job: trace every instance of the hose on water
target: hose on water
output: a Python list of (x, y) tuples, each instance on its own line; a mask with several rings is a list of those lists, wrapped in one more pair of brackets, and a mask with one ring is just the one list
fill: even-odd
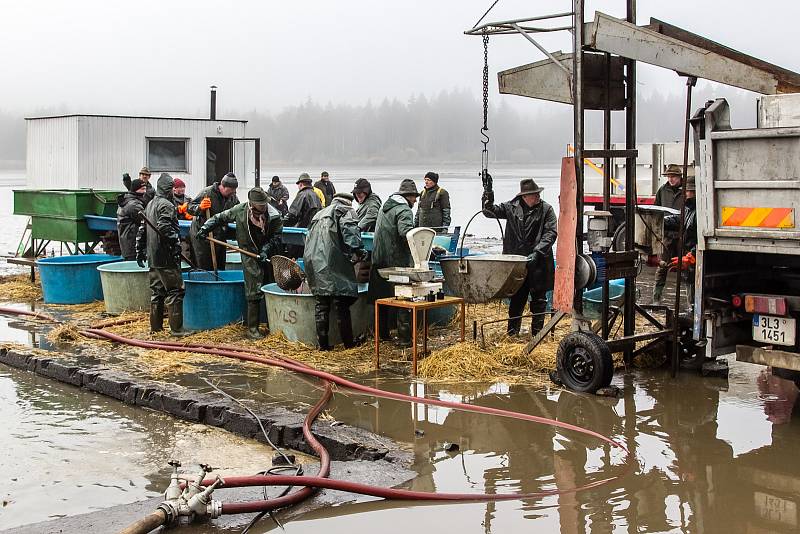
[[(435, 501), (494, 501), (524, 499), (571, 493), (597, 487), (621, 478), (622, 473), (593, 481), (573, 488), (544, 490), (539, 492), (521, 494), (451, 493), (422, 492), (381, 487), (327, 478), (330, 471), (330, 455), (323, 445), (316, 439), (311, 431), (312, 424), (332, 396), (332, 384), (361, 393), (386, 399), (429, 405), (538, 423), (585, 435), (597, 439), (622, 451), (625, 456), (622, 466), (625, 470), (631, 468), (632, 458), (626, 447), (618, 441), (594, 431), (550, 418), (495, 408), (414, 396), (372, 388), (314, 368), (269, 349), (261, 350), (228, 345), (189, 343), (166, 341), (149, 341), (124, 337), (98, 328), (89, 328), (79, 331), (85, 336), (147, 349), (156, 349), (168, 351), (189, 351), (214, 355), (278, 367), (322, 380), (324, 387), (323, 395), (305, 417), (302, 429), (304, 437), (320, 458), (320, 469), (317, 476), (260, 475), (239, 477), (227, 477), (219, 489), (252, 486), (304, 486), (298, 491), (274, 498), (257, 501), (222, 503), (222, 514), (237, 514), (270, 511), (297, 503), (312, 495), (319, 487), (392, 499)], [(59, 322), (54, 319), (36, 312), (0, 307), (0, 313), (31, 316)], [(133, 524), (123, 533), (148, 532), (143, 530), (131, 530)], [(210, 485), (214, 481), (204, 480), (203, 485)], [(161, 522), (154, 526), (162, 525), (165, 519), (162, 513)]]

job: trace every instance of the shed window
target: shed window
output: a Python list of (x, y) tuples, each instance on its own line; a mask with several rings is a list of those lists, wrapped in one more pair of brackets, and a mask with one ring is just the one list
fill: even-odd
[(147, 164), (151, 172), (188, 172), (187, 156), (188, 148), (188, 139), (182, 138), (147, 138)]

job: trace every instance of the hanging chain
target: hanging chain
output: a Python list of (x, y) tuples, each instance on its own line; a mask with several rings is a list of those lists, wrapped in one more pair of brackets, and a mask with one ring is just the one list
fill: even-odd
[(488, 50), (489, 36), (484, 28), (483, 33), (484, 62), (483, 71), (483, 125), (481, 129), (482, 142), (483, 146), (481, 158), (481, 162), (482, 166), (481, 175), (483, 186), (485, 191), (492, 191), (492, 179), (488, 172), (488, 158), (489, 160), (488, 147), (489, 140), (488, 131), (488, 106), (489, 84)]

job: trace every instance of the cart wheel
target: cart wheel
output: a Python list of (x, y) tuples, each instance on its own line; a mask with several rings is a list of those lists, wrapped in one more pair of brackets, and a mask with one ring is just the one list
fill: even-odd
[(625, 223), (621, 223), (616, 229), (613, 235), (612, 242), (612, 250), (618, 252), (625, 251), (625, 240), (626, 242), (625, 230), (626, 226)]
[(569, 334), (563, 338), (559, 345), (557, 353), (557, 370), (560, 377), (565, 386), (574, 391), (594, 393), (600, 388), (608, 386), (613, 376), (613, 361), (608, 346), (602, 338), (592, 333), (577, 331)]

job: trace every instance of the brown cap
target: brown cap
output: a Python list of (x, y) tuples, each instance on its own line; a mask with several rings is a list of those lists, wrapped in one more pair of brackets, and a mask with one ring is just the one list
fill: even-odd
[(538, 186), (533, 179), (524, 179), (520, 181), (520, 192), (514, 197), (516, 198), (524, 195), (531, 194), (541, 193), (543, 190), (543, 188)]
[(682, 170), (680, 166), (676, 164), (668, 164), (662, 175), (665, 176), (673, 175), (682, 176), (683, 174)]
[(145, 166), (140, 169), (139, 174), (143, 174), (149, 176), (152, 174), (147, 166)]

